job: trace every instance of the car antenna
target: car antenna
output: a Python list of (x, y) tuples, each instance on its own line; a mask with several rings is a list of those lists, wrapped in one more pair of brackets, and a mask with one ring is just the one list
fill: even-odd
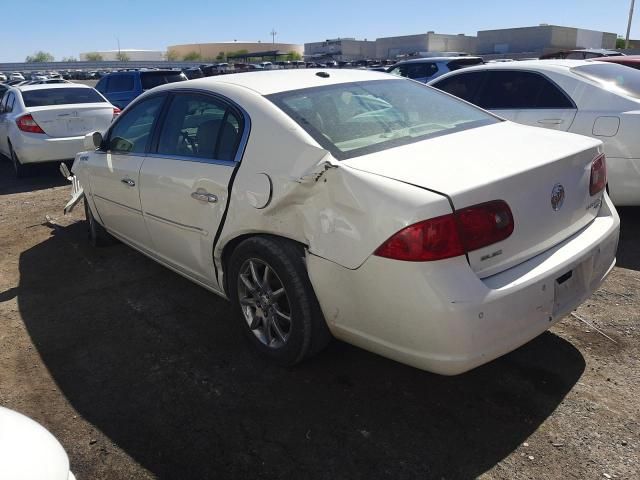
[(331, 75), (327, 72), (321, 71), (316, 73), (316, 76), (323, 78), (329, 78), (330, 76)]

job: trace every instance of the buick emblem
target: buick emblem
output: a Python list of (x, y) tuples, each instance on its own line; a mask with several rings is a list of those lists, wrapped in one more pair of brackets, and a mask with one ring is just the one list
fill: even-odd
[(554, 211), (560, 210), (564, 202), (565, 196), (565, 190), (562, 184), (557, 184), (552, 188), (551, 201), (551, 205)]

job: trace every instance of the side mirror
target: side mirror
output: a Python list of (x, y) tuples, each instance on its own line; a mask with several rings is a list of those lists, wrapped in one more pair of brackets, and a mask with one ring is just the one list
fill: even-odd
[(85, 149), (90, 150), (94, 150), (99, 148), (102, 144), (103, 138), (100, 132), (96, 131), (91, 133), (86, 134), (84, 138), (84, 145)]

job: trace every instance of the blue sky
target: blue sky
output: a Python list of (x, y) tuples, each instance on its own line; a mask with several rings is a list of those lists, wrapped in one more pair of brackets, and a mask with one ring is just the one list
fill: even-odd
[[(22, 18), (22, 21), (3, 21), (0, 61), (23, 61), (26, 56), (38, 50), (48, 51), (58, 59), (67, 56), (77, 56), (82, 51), (117, 49), (117, 37), (122, 48), (165, 49), (167, 45), (214, 41), (245, 40), (269, 42), (272, 27), (278, 32), (276, 39), (281, 42), (302, 43), (338, 37), (372, 38), (424, 32), (431, 30), (441, 33), (458, 33), (475, 34), (477, 30), (535, 25), (545, 23), (607, 31), (625, 35), (630, 0), (489, 0), (414, 1), (410, 0), (325, 0), (314, 2), (295, 0), (252, 0), (219, 2), (200, 0), (177, 1), (173, 0), (0, 0), (4, 18)], [(640, 38), (640, 1), (632, 29), (632, 38)]]

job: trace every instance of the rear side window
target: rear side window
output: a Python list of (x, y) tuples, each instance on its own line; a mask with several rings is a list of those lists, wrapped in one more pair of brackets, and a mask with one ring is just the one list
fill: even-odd
[(44, 89), (23, 91), (22, 96), (26, 107), (35, 107), (57, 105), (82, 104), (85, 103), (102, 103), (106, 100), (97, 92), (91, 88), (52, 88), (50, 89)]
[(194, 94), (178, 94), (174, 98), (167, 112), (159, 139), (157, 153), (166, 155), (230, 161), (234, 159), (241, 133), (239, 119), (226, 105), (210, 97)]
[(437, 65), (433, 63), (416, 63), (412, 64), (407, 64), (407, 77), (411, 79), (421, 79), (428, 78), (432, 76), (437, 73), (438, 69)]
[(114, 75), (109, 77), (108, 80), (107, 93), (129, 92), (134, 90), (134, 79), (132, 74), (126, 74), (122, 75)]
[(105, 93), (108, 79), (108, 77), (103, 77), (98, 83), (95, 88), (98, 91), (102, 93)]
[(186, 80), (186, 76), (181, 72), (178, 71), (174, 72), (142, 72), (141, 77), (142, 89), (147, 90), (163, 84), (172, 83)]
[(14, 107), (15, 101), (15, 96), (14, 92), (9, 92), (6, 105), (5, 106), (5, 112), (8, 113), (12, 112)]
[(461, 59), (457, 59), (450, 62), (447, 65), (450, 71), (454, 71), (466, 67), (476, 65), (483, 64), (483, 60), (479, 58), (463, 58)]
[(551, 108), (555, 109), (574, 108), (573, 104), (562, 91), (544, 76), (536, 73), (524, 71), (490, 71), (486, 71), (486, 77), (482, 89), (475, 99), (475, 103), (485, 109), (536, 109)]
[(468, 73), (460, 74), (445, 78), (436, 82), (433, 86), (437, 88), (469, 102), (473, 103), (476, 95), (485, 77), (485, 72), (470, 72)]

